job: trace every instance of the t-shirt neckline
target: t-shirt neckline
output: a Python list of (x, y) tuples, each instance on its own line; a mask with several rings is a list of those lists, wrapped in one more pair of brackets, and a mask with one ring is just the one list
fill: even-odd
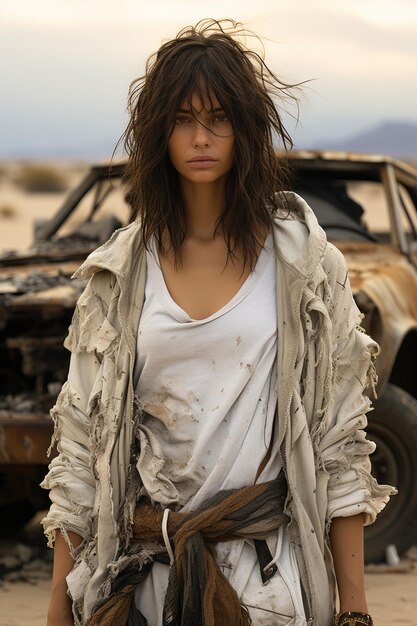
[(155, 238), (151, 238), (147, 255), (148, 274), (159, 302), (170, 315), (180, 322), (195, 325), (207, 323), (225, 314), (240, 303), (251, 291), (271, 260), (272, 242), (272, 233), (268, 233), (254, 268), (234, 296), (224, 305), (210, 316), (200, 319), (193, 318), (175, 302), (168, 290), (160, 264)]

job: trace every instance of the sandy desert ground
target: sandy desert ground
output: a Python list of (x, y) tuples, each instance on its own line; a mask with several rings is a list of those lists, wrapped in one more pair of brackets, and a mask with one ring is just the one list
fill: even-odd
[[(68, 191), (34, 193), (26, 192), (18, 182), (19, 175), (23, 167), (32, 164), (25, 162), (0, 162), (0, 251), (14, 249), (23, 250), (29, 246), (33, 237), (33, 227), (35, 220), (50, 218), (61, 205)], [(81, 163), (53, 163), (43, 162), (42, 166), (51, 167), (61, 173), (65, 178), (68, 190), (78, 183), (82, 176), (88, 169), (88, 165)]]
[[(366, 584), (369, 607), (374, 619), (375, 626), (417, 626), (417, 567), (413, 572), (408, 574), (386, 573), (367, 574)], [(46, 626), (46, 613), (50, 583), (49, 579), (42, 573), (39, 577), (33, 576), (30, 582), (21, 582), (5, 583), (0, 586), (0, 623), (4, 626)]]
[[(44, 626), (50, 584), (51, 568), (51, 551), (40, 546), (39, 531), (35, 549), (17, 543), (19, 539), (14, 539), (0, 545), (0, 626)], [(2, 163), (0, 167), (0, 250), (9, 249), (23, 249), (29, 246), (32, 236), (33, 220), (50, 217), (62, 203), (66, 193), (26, 193), (15, 182), (20, 167), (19, 163)], [(400, 566), (396, 568), (385, 566), (369, 568), (366, 577), (369, 605), (375, 621), (375, 626), (417, 626), (417, 549), (410, 554), (414, 558), (402, 561)], [(62, 163), (57, 165), (64, 170), (68, 179), (69, 188), (77, 182), (86, 170), (86, 165), (81, 163)]]

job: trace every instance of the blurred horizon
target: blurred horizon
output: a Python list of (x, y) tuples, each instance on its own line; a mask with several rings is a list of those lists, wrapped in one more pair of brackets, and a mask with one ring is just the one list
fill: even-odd
[[(0, 159), (37, 158), (110, 158), (127, 122), (126, 106), (129, 83), (143, 72), (146, 59), (163, 41), (172, 37), (183, 27), (205, 17), (232, 17), (262, 37), (268, 65), (285, 81), (292, 83), (307, 81), (302, 90), (299, 113), (293, 108), (283, 114), (296, 148), (335, 148), (355, 136), (397, 124), (411, 127), (403, 134), (411, 145), (417, 145), (417, 82), (414, 78), (417, 67), (417, 4), (409, 0), (386, 1), (380, 0), (342, 0), (336, 4), (328, 0), (316, 0), (314, 6), (306, 0), (257, 1), (215, 0), (208, 7), (200, 0), (183, 0), (174, 4), (166, 0), (157, 0), (150, 6), (135, 0), (74, 0), (70, 2), (51, 0), (2, 0), (0, 11), (0, 67), (2, 79)], [(122, 156), (120, 146), (115, 156)]]

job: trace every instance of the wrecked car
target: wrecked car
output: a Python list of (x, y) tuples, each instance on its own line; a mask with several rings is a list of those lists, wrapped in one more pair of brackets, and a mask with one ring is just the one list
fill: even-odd
[[(328, 237), (343, 253), (347, 260), (355, 299), (364, 316), (363, 326), (381, 346), (381, 354), (377, 362), (379, 380), (374, 410), (368, 414), (368, 436), (378, 444), (372, 457), (373, 473), (380, 483), (395, 485), (399, 491), (373, 525), (366, 529), (365, 553), (367, 562), (383, 560), (387, 544), (395, 544), (400, 554), (417, 540), (417, 370), (414, 360), (417, 355), (417, 171), (412, 166), (387, 157), (323, 152), (293, 152), (289, 155), (293, 174), (293, 187), (312, 207)], [(129, 209), (121, 184), (124, 162), (110, 166), (94, 166), (51, 219), (36, 225), (34, 243), (27, 252), (0, 255), (0, 345), (2, 374), (0, 382), (0, 509), (4, 511), (1, 532), (7, 533), (21, 525), (37, 510), (48, 506), (47, 494), (37, 486), (45, 474), (52, 424), (48, 413), (66, 377), (70, 357), (63, 344), (76, 302), (85, 284), (70, 280), (71, 275), (89, 253), (108, 238), (115, 229), (128, 222)]]

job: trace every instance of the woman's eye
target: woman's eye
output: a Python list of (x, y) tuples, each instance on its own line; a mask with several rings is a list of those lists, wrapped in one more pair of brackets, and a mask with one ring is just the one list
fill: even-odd
[(190, 119), (188, 116), (184, 115), (177, 115), (176, 120), (176, 124), (185, 124), (189, 123)]
[(217, 114), (216, 116), (215, 114), (214, 121), (217, 122), (227, 122), (229, 121), (227, 115), (225, 114)]

